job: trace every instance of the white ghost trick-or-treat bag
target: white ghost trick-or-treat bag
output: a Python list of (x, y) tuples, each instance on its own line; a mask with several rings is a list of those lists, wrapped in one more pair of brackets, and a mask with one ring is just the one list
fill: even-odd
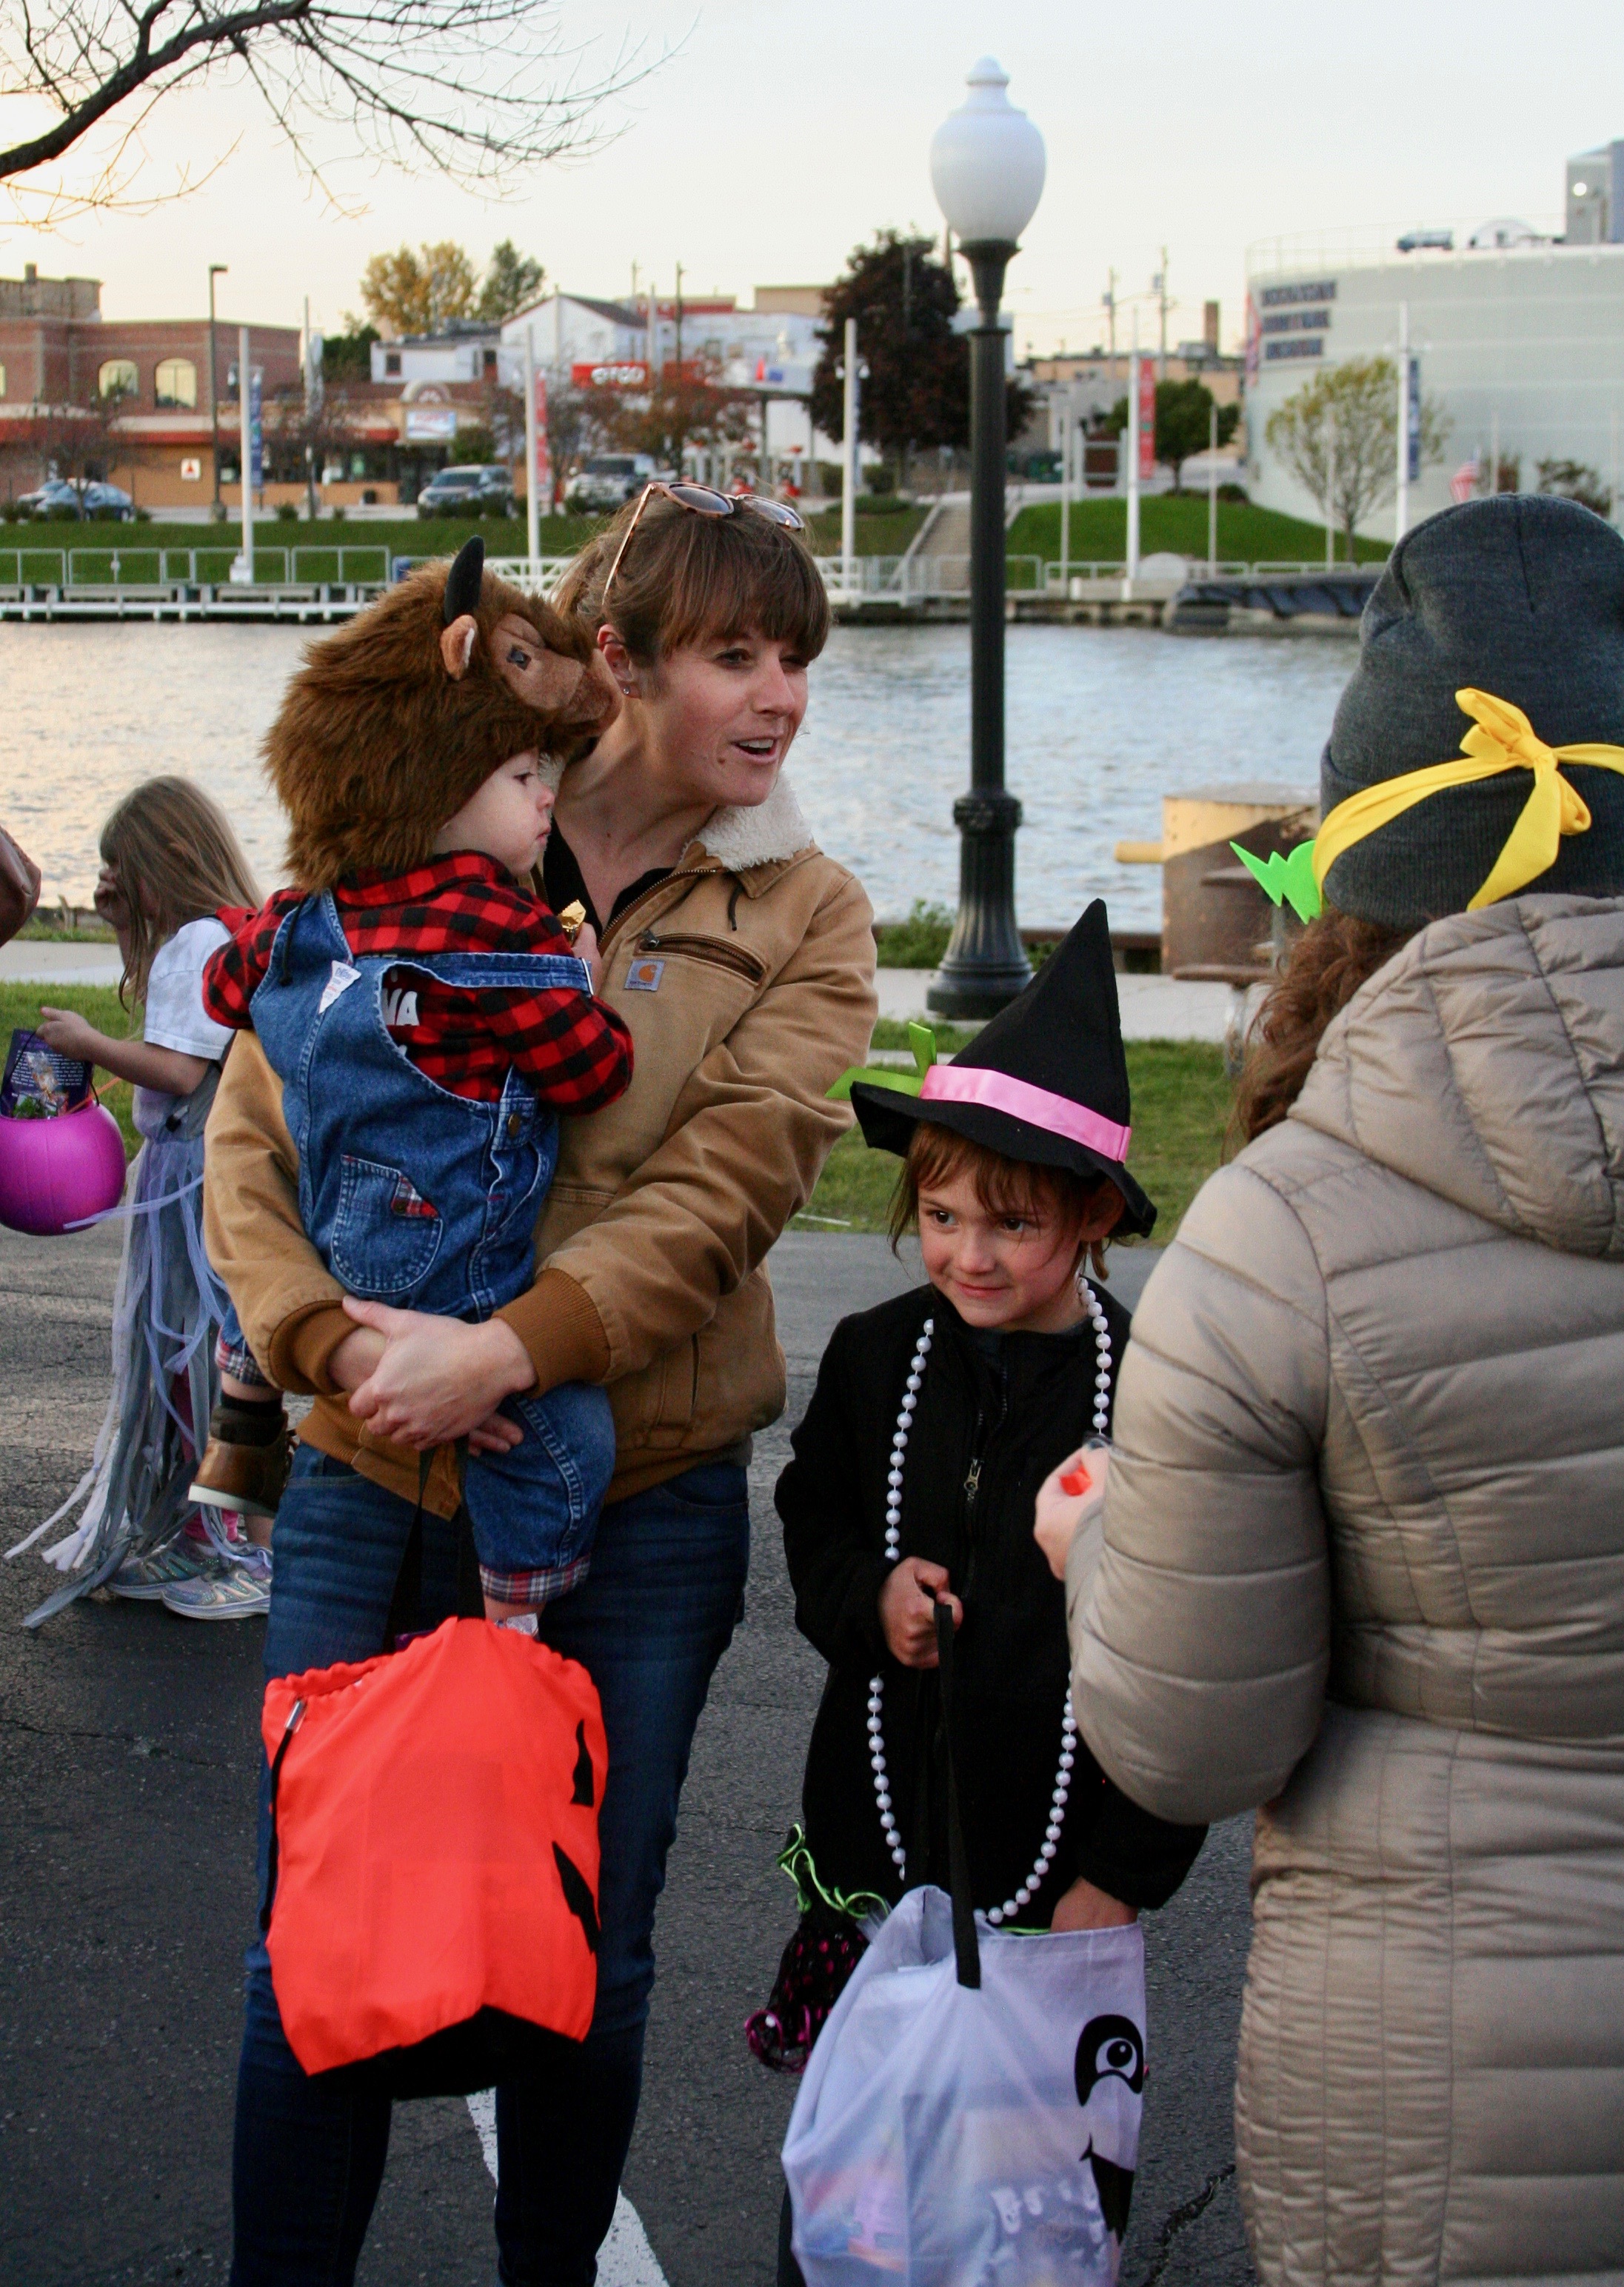
[(881, 1927), (817, 2040), (796, 2101), (782, 2158), (794, 2206), (794, 2249), (810, 2287), (875, 2287), (883, 2280), (927, 2287), (1106, 2287), (1115, 2282), (1137, 2147), (1145, 2067), (1143, 1939), (1137, 1927), (1019, 1937), (977, 1920), (981, 1984), (958, 1982), (949, 1897), (929, 1887), (909, 1892)]
[[(929, 1887), (909, 1890), (877, 1932), (818, 2038), (799, 2091), (782, 2156), (794, 2212), (793, 2248), (811, 2287), (1114, 2287), (1136, 2164), (1145, 2069), (1144, 1954), (1139, 1927), (1023, 1935), (997, 1929), (970, 1912), (950, 1765), (948, 1837), (955, 1896)], [(950, 1623), (943, 1664), (944, 1697), (949, 1692)]]

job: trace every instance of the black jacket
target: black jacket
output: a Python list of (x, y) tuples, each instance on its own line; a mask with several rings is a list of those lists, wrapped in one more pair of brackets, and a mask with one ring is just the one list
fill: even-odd
[[(947, 1888), (946, 1774), (937, 1674), (901, 1668), (885, 1650), (877, 1600), (886, 1577), (885, 1507), (891, 1447), (911, 1358), (926, 1316), (936, 1324), (903, 1467), (901, 1551), (945, 1565), (965, 1614), (956, 1642), (955, 1752), (974, 1903), (984, 1910), (1002, 1903), (1027, 1879), (1045, 1835), (1070, 1670), (1064, 1593), (1032, 1537), (1035, 1496), (1046, 1476), (1090, 1434), (1097, 1354), (1091, 1323), (1066, 1334), (976, 1337), (929, 1286), (838, 1325), (776, 1492), (800, 1629), (831, 1666), (809, 1752), (802, 1799), (807, 1840), (825, 1890), (877, 1893), (891, 1901), (924, 1880)], [(1048, 1877), (1014, 1920), (1046, 1927), (1057, 1900), (1079, 1875), (1135, 1907), (1158, 1907), (1176, 1889), (1202, 1845), (1204, 1828), (1170, 1825), (1139, 1808), (1103, 1776), (1080, 1736), (1062, 1834)], [(894, 1818), (908, 1858), (906, 1884), (894, 1867), (881, 1832), (867, 1748), (867, 1695), (875, 1674), (883, 1675), (883, 1735)], [(1119, 1364), (1129, 1334), (1129, 1313), (1099, 1289)]]

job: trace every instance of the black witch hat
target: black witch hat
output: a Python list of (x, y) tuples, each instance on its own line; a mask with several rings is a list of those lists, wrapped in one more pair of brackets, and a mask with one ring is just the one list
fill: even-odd
[(1125, 1167), (1130, 1131), (1129, 1090), (1105, 906), (1096, 899), (1024, 992), (994, 1017), (948, 1065), (931, 1061), (935, 1044), (924, 1027), (912, 1027), (923, 1068), (918, 1076), (872, 1068), (847, 1075), (836, 1092), (848, 1093), (869, 1146), (905, 1155), (916, 1124), (929, 1120), (1014, 1160), (1065, 1167), (1087, 1178), (1104, 1175), (1117, 1187), (1126, 1205), (1119, 1232), (1148, 1236), (1157, 1211)]

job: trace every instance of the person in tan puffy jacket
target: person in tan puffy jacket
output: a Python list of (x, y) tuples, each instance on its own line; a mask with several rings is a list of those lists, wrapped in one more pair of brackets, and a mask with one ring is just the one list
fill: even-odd
[(1067, 1575), (1078, 1720), (1095, 1756), (1125, 1792), (1165, 1819), (1199, 1823), (1256, 1807), (1254, 1916), (1235, 2096), (1240, 2188), (1264, 2287), (1590, 2282), (1624, 2279), (1624, 538), (1570, 503), (1506, 496), (1445, 512), (1401, 542), (1365, 613), (1359, 661), (1325, 752), (1323, 822), (1311, 862), (1325, 898), (1265, 1007), (1240, 1095), (1248, 1147), (1205, 1185), (1145, 1290), (1121, 1373), (1105, 1497), (1071, 1539)]

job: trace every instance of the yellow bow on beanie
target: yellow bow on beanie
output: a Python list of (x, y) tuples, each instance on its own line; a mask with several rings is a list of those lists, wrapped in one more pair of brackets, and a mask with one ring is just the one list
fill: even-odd
[(1313, 879), (1320, 886), (1338, 856), (1436, 791), (1481, 781), (1511, 769), (1532, 771), (1534, 785), (1488, 877), (1470, 901), (1468, 910), (1476, 910), (1515, 893), (1555, 865), (1561, 836), (1586, 832), (1592, 822), (1588, 806), (1560, 771), (1564, 763), (1588, 764), (1624, 775), (1624, 747), (1588, 742), (1553, 748), (1541, 741), (1519, 708), (1485, 692), (1465, 687), (1455, 693), (1458, 705), (1475, 721), (1462, 740), (1462, 758), (1419, 770), (1364, 789), (1336, 806), (1322, 825), (1313, 844)]

